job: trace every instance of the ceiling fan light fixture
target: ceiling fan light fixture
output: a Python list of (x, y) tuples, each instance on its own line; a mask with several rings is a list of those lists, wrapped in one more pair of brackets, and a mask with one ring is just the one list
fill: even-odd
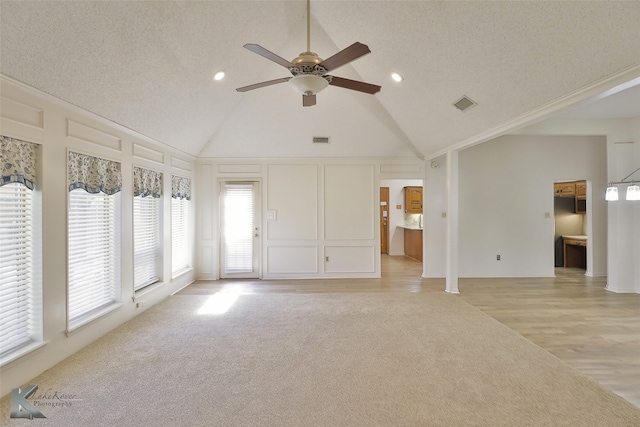
[(329, 82), (324, 78), (317, 75), (309, 74), (303, 74), (291, 78), (287, 83), (299, 93), (304, 95), (313, 94), (317, 94), (328, 86)]

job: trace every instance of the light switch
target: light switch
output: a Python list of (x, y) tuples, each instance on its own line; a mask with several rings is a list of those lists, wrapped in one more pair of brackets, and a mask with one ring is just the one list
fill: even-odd
[(545, 218), (549, 218), (551, 217), (550, 212), (545, 212), (544, 215)]
[(276, 220), (276, 210), (267, 210), (267, 220)]

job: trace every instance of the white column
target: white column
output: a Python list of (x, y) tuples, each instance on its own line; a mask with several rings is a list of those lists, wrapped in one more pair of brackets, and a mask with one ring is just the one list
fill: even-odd
[(447, 245), (446, 272), (446, 292), (457, 294), (459, 293), (458, 284), (458, 229), (459, 225), (458, 198), (458, 151), (448, 151), (446, 157), (446, 177), (447, 199), (447, 233), (446, 237)]

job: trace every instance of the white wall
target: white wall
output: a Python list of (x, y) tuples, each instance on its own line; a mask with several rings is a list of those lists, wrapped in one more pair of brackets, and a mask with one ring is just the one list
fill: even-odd
[[(172, 173), (190, 177), (194, 159), (120, 126), (12, 80), (3, 77), (0, 81), (2, 135), (41, 144), (40, 162), (37, 191), (42, 200), (42, 222), (43, 282), (44, 346), (6, 363), (0, 368), (1, 384), (0, 396), (31, 379), (192, 281), (194, 276), (193, 269), (174, 279), (171, 278), (170, 177)], [(66, 332), (66, 247), (67, 201), (66, 167), (67, 149), (73, 149), (87, 154), (101, 156), (121, 162), (123, 176), (122, 195), (122, 281), (122, 306), (68, 334)], [(144, 308), (136, 308), (133, 289), (132, 194), (132, 177), (134, 164), (164, 171), (163, 206), (163, 258), (162, 281), (150, 291), (136, 297), (145, 302)]]
[[(221, 180), (244, 180), (255, 179), (262, 181), (262, 226), (261, 269), (259, 276), (264, 279), (297, 278), (380, 277), (379, 189), (381, 178), (421, 177), (423, 162), (392, 159), (218, 159), (197, 159), (197, 178), (200, 183), (198, 197), (200, 201), (198, 213), (197, 262), (197, 278), (217, 280), (220, 276), (217, 187)], [(267, 219), (266, 211), (275, 211), (276, 220)]]
[(423, 261), (423, 277), (430, 278), (441, 278), (446, 276), (447, 218), (446, 157), (441, 157), (428, 161), (425, 169), (426, 177), (423, 194), (424, 202), (424, 225), (423, 236), (424, 240)]
[[(589, 228), (588, 264), (587, 275), (606, 275), (606, 204), (601, 196), (606, 186), (606, 140), (600, 136), (528, 136), (513, 135), (501, 137), (459, 152), (459, 277), (554, 277), (553, 182), (561, 180), (586, 179), (589, 183), (588, 221), (593, 225)], [(501, 261), (495, 260), (499, 253)]]
[[(633, 286), (634, 292), (640, 294), (640, 261), (640, 231), (640, 203), (636, 201), (634, 205), (626, 204), (626, 209), (631, 212), (629, 220), (625, 224), (629, 226), (633, 231), (629, 234), (634, 237), (627, 244), (631, 259), (629, 263), (618, 267), (620, 270), (629, 271), (631, 277), (627, 286), (623, 286), (619, 288), (629, 292)], [(640, 167), (640, 116), (630, 120), (631, 136), (634, 150), (632, 154), (633, 161), (632, 168)], [(635, 173), (634, 178), (640, 180), (640, 171)]]

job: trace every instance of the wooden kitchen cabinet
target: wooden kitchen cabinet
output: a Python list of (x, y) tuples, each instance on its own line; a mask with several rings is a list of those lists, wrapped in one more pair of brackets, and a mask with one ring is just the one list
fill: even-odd
[(587, 193), (587, 185), (586, 181), (578, 181), (576, 182), (575, 183), (575, 190), (576, 196), (577, 198), (586, 199)]
[(586, 214), (587, 185), (585, 181), (578, 181), (575, 183), (576, 191), (576, 206), (575, 211), (579, 214)]
[(563, 237), (564, 265), (565, 268), (569, 267), (586, 269), (586, 258), (587, 240), (584, 238), (579, 238)]
[(586, 214), (587, 185), (586, 180), (554, 183), (554, 197), (575, 197), (575, 213), (582, 214)]
[(405, 256), (406, 256), (416, 261), (422, 262), (423, 257), (422, 240), (423, 230), (419, 229), (412, 229), (404, 228), (404, 244)]
[(423, 213), (422, 207), (422, 203), (423, 199), (422, 196), (423, 191), (422, 187), (408, 186), (404, 188), (405, 202), (405, 212), (408, 213), (420, 214)]
[[(576, 182), (562, 182), (560, 183), (554, 183), (554, 195), (557, 197), (572, 197), (576, 195)], [(586, 195), (586, 190), (585, 193)]]

